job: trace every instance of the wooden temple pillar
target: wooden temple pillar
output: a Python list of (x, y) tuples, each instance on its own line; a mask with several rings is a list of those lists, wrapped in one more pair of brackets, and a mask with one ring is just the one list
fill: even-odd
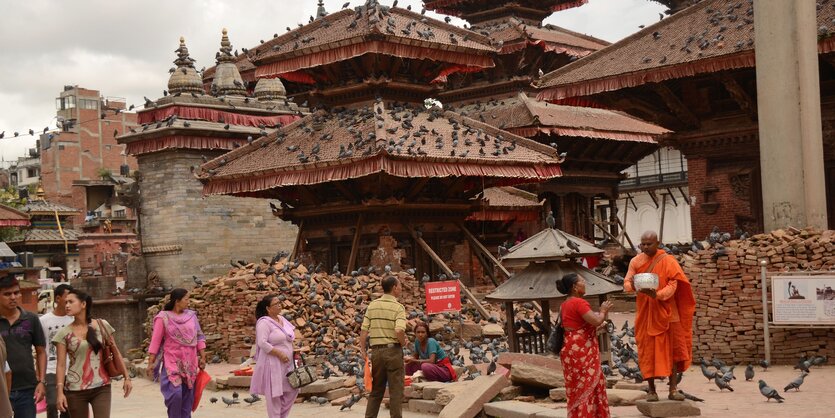
[(346, 274), (350, 274), (354, 270), (356, 266), (356, 261), (359, 251), (359, 246), (364, 217), (363, 213), (358, 215), (358, 216), (351, 248)]
[(546, 343), (551, 330), (550, 307), (550, 301), (546, 299), (540, 300), (542, 321), (544, 323), (546, 328), (544, 330), (540, 330), (546, 335)]
[(617, 237), (619, 234), (617, 210), (618, 210), (617, 201), (615, 198), (609, 199), (609, 215), (610, 235)]
[(300, 254), (304, 252), (304, 240), (303, 236), (304, 232), (304, 220), (300, 221), (297, 235), (295, 243), (291, 254), (289, 260), (295, 260)]
[(514, 320), (515, 316), (514, 309), (514, 305), (512, 301), (504, 301), (506, 317), (505, 332), (508, 338), (508, 348), (510, 352), (519, 352), (517, 337), (514, 328)]

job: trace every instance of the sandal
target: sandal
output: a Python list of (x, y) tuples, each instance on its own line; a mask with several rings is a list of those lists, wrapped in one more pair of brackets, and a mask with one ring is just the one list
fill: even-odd
[(657, 393), (649, 393), (646, 399), (647, 402), (657, 402), (659, 401), (659, 397)]
[(684, 395), (677, 391), (675, 392), (671, 392), (668, 397), (669, 400), (678, 401), (683, 401), (686, 399)]

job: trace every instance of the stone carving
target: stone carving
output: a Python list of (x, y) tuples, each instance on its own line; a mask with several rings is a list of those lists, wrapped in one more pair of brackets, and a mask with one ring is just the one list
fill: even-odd
[(750, 172), (743, 172), (730, 177), (730, 182), (731, 188), (735, 197), (739, 199), (746, 200), (750, 199), (752, 177)]

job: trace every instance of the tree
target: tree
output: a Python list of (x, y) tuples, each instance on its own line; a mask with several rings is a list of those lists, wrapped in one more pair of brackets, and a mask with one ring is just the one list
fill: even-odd
[[(20, 198), (17, 190), (13, 187), (10, 186), (5, 188), (0, 188), (0, 204), (18, 209), (24, 206), (27, 202), (27, 198)], [(13, 241), (19, 238), (23, 233), (16, 227), (6, 227), (4, 228), (0, 228), (0, 241), (6, 242), (7, 241)]]

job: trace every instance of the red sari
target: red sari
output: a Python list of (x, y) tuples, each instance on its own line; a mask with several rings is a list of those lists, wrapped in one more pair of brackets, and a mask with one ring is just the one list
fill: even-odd
[(578, 323), (582, 320), (584, 325), (573, 330), (565, 329), (565, 340), (560, 356), (562, 362), (568, 401), (567, 408), (569, 418), (610, 418), (606, 385), (606, 380), (602, 372), (600, 361), (600, 357), (595, 328), (581, 319), (581, 315), (590, 309), (587, 302), (580, 298), (571, 298), (562, 305), (563, 325), (567, 322)]

